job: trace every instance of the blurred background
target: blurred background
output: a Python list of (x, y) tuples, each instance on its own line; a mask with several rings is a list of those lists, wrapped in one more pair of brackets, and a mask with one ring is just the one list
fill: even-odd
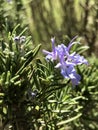
[(6, 25), (6, 28), (10, 31), (14, 30), (13, 29), (17, 24), (21, 24), (17, 31), (17, 36), (25, 27), (28, 29), (27, 34), (31, 35), (32, 36), (32, 40), (34, 44), (38, 44), (41, 43), (45, 48), (47, 47), (48, 49), (50, 40), (51, 36), (55, 36), (59, 41), (64, 42), (69, 39), (68, 38), (72, 39), (74, 36), (78, 35), (81, 39), (83, 44), (85, 44), (89, 46), (88, 55), (91, 56), (93, 52), (97, 57), (98, 55), (98, 5), (98, 0), (26, 0), (0, 0), (0, 37), (1, 39), (5, 37), (6, 36), (4, 28)]

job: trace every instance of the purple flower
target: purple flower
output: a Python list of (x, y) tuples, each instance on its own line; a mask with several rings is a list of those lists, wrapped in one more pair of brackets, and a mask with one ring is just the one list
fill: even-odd
[(58, 55), (60, 58), (63, 58), (59, 56), (63, 54), (61, 53), (63, 53), (65, 60), (71, 63), (73, 63), (74, 66), (84, 64), (88, 64), (87, 60), (82, 56), (81, 57), (78, 53), (77, 55), (76, 52), (74, 52), (70, 54), (70, 50), (72, 46), (72, 45), (77, 44), (79, 44), (79, 42), (72, 42), (76, 37), (72, 39), (67, 48), (64, 44), (58, 45), (57, 49)]
[(69, 57), (70, 60), (71, 58), (71, 62), (75, 64), (76, 65), (86, 64), (87, 66), (88, 63), (86, 59), (82, 56), (78, 55), (80, 54), (73, 53), (75, 54), (71, 54)]
[(60, 56), (60, 62), (54, 67), (56, 68), (60, 68), (61, 70), (61, 74), (62, 74), (64, 78), (69, 79), (70, 79), (73, 85), (73, 86), (78, 85), (81, 78), (79, 74), (77, 74), (75, 69), (74, 66), (75, 64), (71, 62), (69, 62), (66, 60), (65, 60), (64, 56), (64, 52), (62, 52), (61, 56), (60, 54), (61, 58)]
[(55, 38), (51, 38), (52, 46), (52, 52), (51, 52), (44, 50), (43, 49), (43, 53), (47, 55), (46, 58), (46, 60), (51, 60), (52, 61), (57, 59), (57, 51), (55, 45)]
[(20, 38), (20, 36), (16, 36), (15, 38), (14, 36), (14, 41), (17, 42), (21, 43), (20, 44), (25, 42), (26, 41), (26, 37), (25, 36), (21, 36)]
[(75, 52), (71, 53), (70, 52), (71, 47), (75, 44), (80, 43), (78, 42), (72, 42), (78, 37), (74, 37), (69, 44), (68, 47), (63, 44), (56, 46), (55, 45), (55, 39), (53, 38), (51, 39), (52, 43), (52, 52), (49, 52), (45, 50), (42, 51), (48, 56), (46, 56), (46, 60), (50, 60), (48, 59), (52, 60), (50, 61), (57, 60), (59, 61), (55, 67), (56, 68), (60, 68), (61, 72), (61, 73), (63, 77), (71, 80), (73, 86), (78, 85), (80, 81), (81, 77), (79, 74), (78, 75), (75, 69), (75, 66), (83, 64), (88, 64), (87, 60), (82, 56), (81, 56)]
[(55, 66), (55, 68), (59, 68), (58, 67), (61, 69), (61, 73), (64, 78), (72, 80), (71, 81), (73, 86), (78, 85), (80, 81), (81, 77), (78, 73), (77, 75), (75, 68), (74, 69), (73, 65), (68, 64), (67, 66), (66, 62), (62, 64), (60, 64), (60, 63)]
[(77, 43), (79, 44), (79, 42), (72, 42), (79, 36), (75, 36), (70, 42), (67, 48), (68, 48), (68, 51), (70, 51), (70, 49), (72, 46), (73, 45)]

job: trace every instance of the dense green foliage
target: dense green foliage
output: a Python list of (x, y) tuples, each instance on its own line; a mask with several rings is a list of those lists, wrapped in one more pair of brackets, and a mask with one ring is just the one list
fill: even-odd
[[(96, 50), (97, 50), (98, 38), (98, 6), (98, 1), (86, 0), (81, 2), (78, 0), (75, 1), (71, 0), (57, 0), (57, 4), (54, 0), (35, 0), (37, 1), (31, 0), (27, 2), (24, 0), (8, 0), (0, 1), (0, 67), (0, 130), (98, 130), (98, 76), (98, 62)], [(76, 68), (78, 73), (80, 74), (82, 78), (80, 84), (73, 88), (69, 80), (64, 79), (60, 74), (59, 70), (55, 69), (55, 63), (45, 61), (42, 52), (41, 47), (45, 49), (50, 49), (50, 37), (55, 36), (56, 38), (56, 43), (59, 44), (62, 42), (67, 45), (73, 36), (79, 34), (78, 40), (83, 43), (79, 46), (74, 46), (72, 49), (78, 53), (86, 56), (89, 63), (89, 66), (82, 65)], [(87, 44), (89, 47), (88, 49)]]

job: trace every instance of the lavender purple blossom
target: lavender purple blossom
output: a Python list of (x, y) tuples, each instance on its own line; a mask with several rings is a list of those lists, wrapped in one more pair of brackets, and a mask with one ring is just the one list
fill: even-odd
[(58, 62), (56, 66), (54, 67), (56, 68), (60, 68), (62, 76), (67, 79), (70, 79), (72, 83), (73, 86), (78, 85), (81, 79), (81, 76), (78, 74), (77, 73), (75, 67), (75, 66), (83, 64), (88, 64), (87, 60), (82, 56), (81, 56), (75, 52), (71, 53), (70, 54), (70, 50), (73, 45), (79, 43), (77, 42), (72, 42), (78, 37), (74, 37), (71, 41), (68, 46), (66, 46), (63, 44), (56, 46), (55, 45), (55, 38), (53, 38), (51, 39), (52, 45), (52, 52), (51, 52), (44, 50), (43, 51), (44, 54), (46, 54), (46, 59), (47, 61), (51, 60), (52, 61), (57, 60)]
[(43, 53), (47, 55), (46, 58), (46, 60), (51, 60), (52, 61), (57, 59), (57, 48), (55, 46), (55, 38), (51, 38), (52, 46), (52, 52), (51, 52), (44, 50), (43, 49)]

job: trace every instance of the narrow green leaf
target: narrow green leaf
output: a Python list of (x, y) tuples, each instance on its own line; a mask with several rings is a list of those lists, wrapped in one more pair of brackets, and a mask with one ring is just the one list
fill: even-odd
[(73, 121), (77, 119), (82, 116), (82, 113), (79, 113), (78, 115), (69, 119), (65, 121), (62, 121), (58, 123), (57, 122), (57, 126), (63, 125)]
[(27, 27), (18, 35), (21, 36), (22, 36), (24, 32), (26, 32), (28, 28)]
[(15, 28), (13, 29), (12, 34), (14, 34), (16, 30), (20, 25), (21, 24), (17, 24)]

